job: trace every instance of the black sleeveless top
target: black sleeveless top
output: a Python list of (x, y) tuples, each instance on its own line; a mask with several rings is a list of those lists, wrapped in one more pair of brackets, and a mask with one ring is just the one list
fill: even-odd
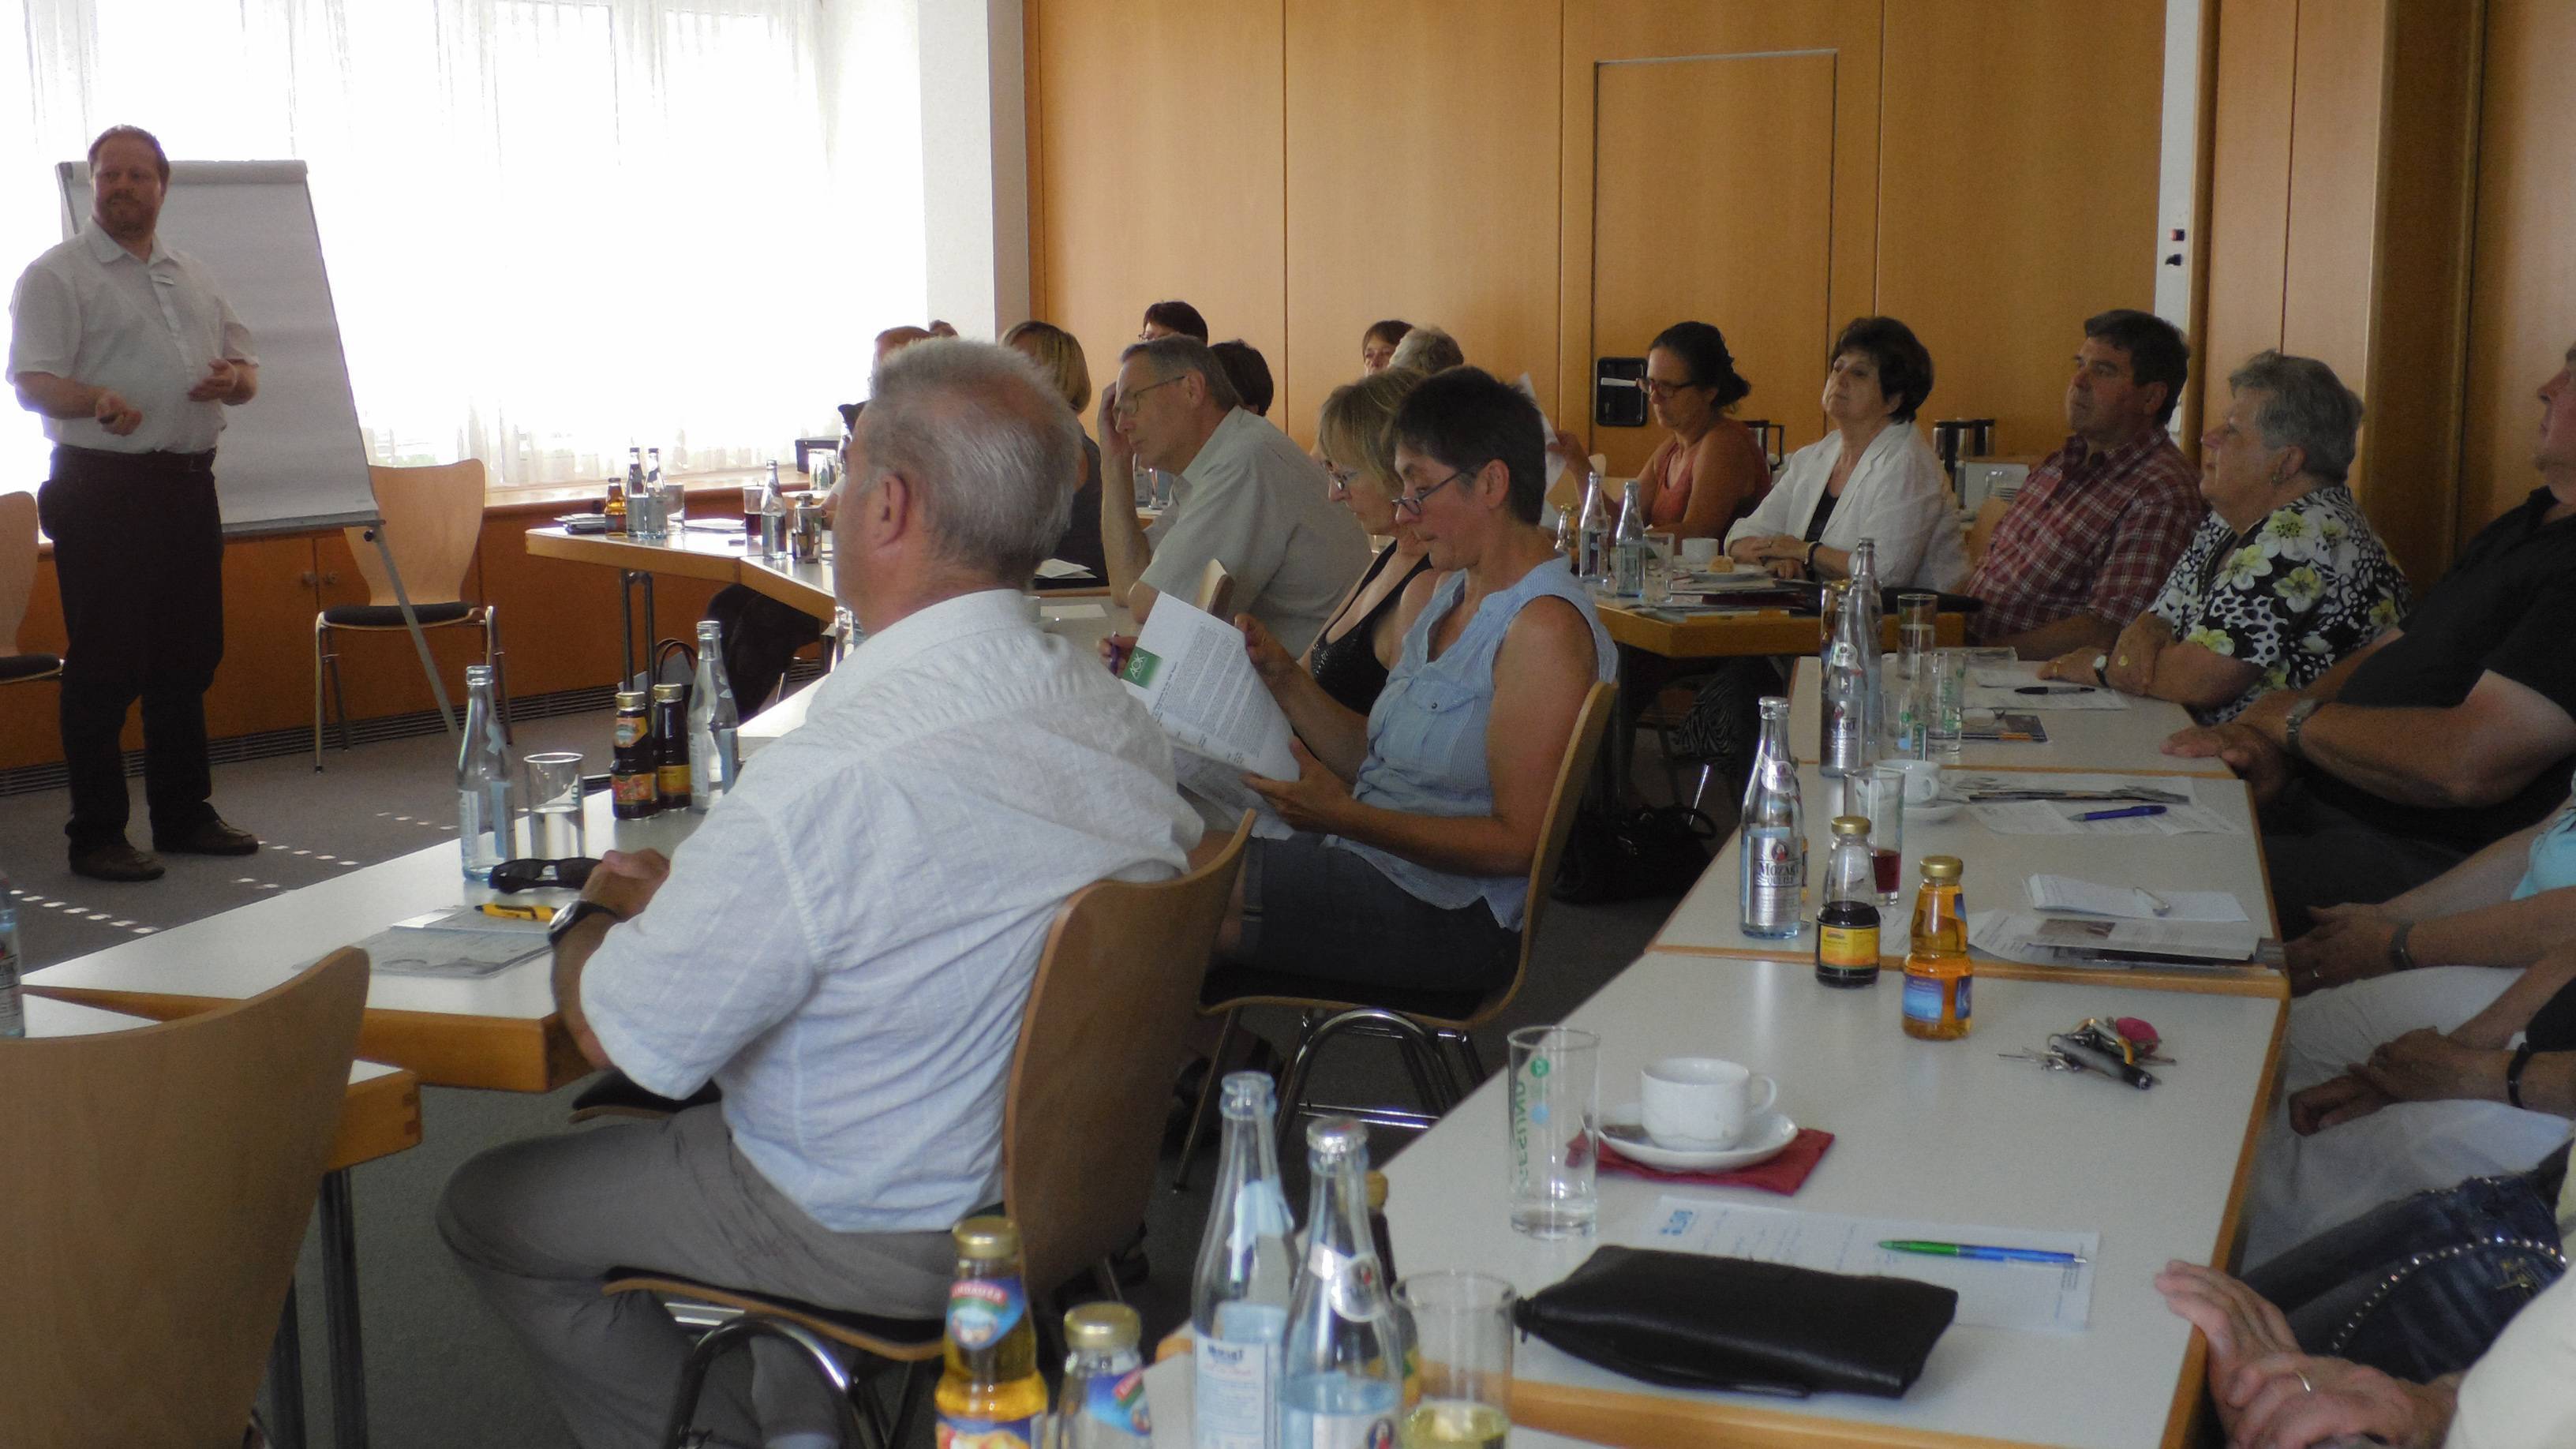
[[(1331, 698), (1360, 714), (1367, 715), (1388, 679), (1388, 669), (1375, 655), (1373, 643), (1374, 629), (1389, 610), (1395, 606), (1412, 579), (1430, 568), (1427, 557), (1417, 560), (1410, 571), (1367, 614), (1336, 639), (1329, 635), (1341, 617), (1338, 613), (1317, 636), (1311, 648), (1311, 669), (1317, 682)], [(1353, 599), (1365, 591), (1397, 551), (1392, 542), (1374, 559), (1353, 593)]]

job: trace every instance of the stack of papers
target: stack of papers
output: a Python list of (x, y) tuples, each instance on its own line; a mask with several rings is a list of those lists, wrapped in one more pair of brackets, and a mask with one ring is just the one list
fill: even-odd
[(2223, 924), (2051, 916), (2035, 912), (1972, 912), (1969, 921), (1970, 946), (1995, 957), (2015, 961), (2092, 965), (2166, 964), (2223, 966), (2254, 961), (2262, 940), (2251, 923)]
[[(2131, 708), (2126, 697), (2113, 689), (2084, 687), (2053, 681), (2019, 680), (2012, 685), (1990, 686), (1973, 680), (1964, 698), (1967, 708), (1999, 710), (2073, 710), (2116, 711)], [(1977, 671), (1980, 676), (1999, 671)]]
[(1263, 838), (1286, 838), (1294, 832), (1243, 779), (1246, 773), (1291, 782), (1301, 774), (1292, 752), (1293, 727), (1248, 660), (1241, 633), (1234, 626), (1197, 609), (1177, 604), (1152, 610), (1121, 674), (1122, 681), (1165, 731), (1172, 745), (1176, 783), (1210, 825), (1231, 833), (1246, 808), (1256, 813), (1255, 833)]
[(1092, 570), (1083, 565), (1060, 559), (1050, 558), (1037, 565), (1036, 576), (1041, 579), (1057, 580), (1074, 579), (1088, 579), (1096, 577)]
[(2150, 891), (2141, 887), (2104, 885), (2053, 874), (2034, 874), (2027, 879), (2033, 909), (2054, 914), (2099, 916), (2120, 919), (2152, 919), (2175, 923), (2241, 923), (2250, 920), (2236, 896), (2226, 891)]
[[(2053, 776), (2043, 777), (1962, 776), (1948, 782), (1948, 789), (1966, 796), (1979, 823), (1998, 834), (2068, 836), (2171, 836), (2196, 833), (2243, 834), (2243, 828), (2197, 800), (2194, 782), (2188, 777)], [(2159, 813), (2122, 815), (2117, 818), (2086, 820), (2082, 816), (2147, 807), (2157, 806)]]

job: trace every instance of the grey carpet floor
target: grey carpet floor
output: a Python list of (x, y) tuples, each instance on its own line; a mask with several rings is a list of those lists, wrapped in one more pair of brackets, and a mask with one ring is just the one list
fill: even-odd
[[(243, 859), (170, 858), (170, 875), (150, 885), (109, 886), (71, 876), (64, 865), (62, 792), (0, 797), (0, 869), (19, 915), (28, 963), (36, 967), (98, 950), (141, 931), (161, 930), (454, 837), (451, 747), (435, 736), (332, 752), (319, 775), (304, 756), (217, 767), (216, 806), (234, 823), (262, 836), (262, 852)], [(423, 1144), (353, 1171), (370, 1439), (384, 1449), (448, 1449), (462, 1445), (570, 1449), (571, 1441), (536, 1384), (525, 1356), (471, 1292), (438, 1240), (431, 1221), (440, 1189), (458, 1164), (490, 1146), (563, 1130), (573, 1086), (548, 1095), (425, 1088)], [(1671, 905), (1656, 900), (1593, 908), (1554, 907), (1545, 919), (1530, 981), (1508, 1016), (1479, 1041), (1489, 1065), (1502, 1061), (1505, 1030), (1562, 1017), (1638, 954)], [(1126, 1294), (1143, 1315), (1150, 1340), (1187, 1317), (1190, 1274), (1207, 1208), (1213, 1153), (1201, 1152), (1189, 1194), (1168, 1193), (1177, 1155), (1167, 1152), (1147, 1222), (1148, 1282)], [(1316, 1093), (1327, 1100), (1412, 1101), (1411, 1087), (1386, 1043), (1354, 1042), (1330, 1050), (1316, 1067)], [(324, 1369), (318, 1245), (308, 1240), (299, 1279), (312, 1443), (329, 1443), (332, 1408)], [(605, 713), (523, 722), (516, 727), (518, 750), (581, 749), (604, 768), (609, 725)], [(1276, 1042), (1292, 1024), (1282, 1017), (1254, 1023)], [(1661, 788), (1649, 754), (1636, 773), (1646, 789)], [(1380, 1133), (1378, 1153), (1401, 1150), (1403, 1133)], [(1290, 1166), (1290, 1185), (1302, 1212), (1303, 1168)], [(137, 844), (149, 836), (136, 783)]]

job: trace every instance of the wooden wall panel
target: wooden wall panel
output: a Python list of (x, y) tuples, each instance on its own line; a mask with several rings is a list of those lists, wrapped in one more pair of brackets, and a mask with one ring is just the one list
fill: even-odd
[(2227, 0), (2218, 11), (2214, 113), (2210, 146), (2210, 221), (2204, 241), (2207, 269), (2203, 323), (2193, 364), (2206, 420), (2223, 416), (2230, 398), (2224, 377), (2253, 353), (2281, 345), (2289, 219), (2292, 87), (2297, 55), (2298, 0)]
[(2000, 453), (2045, 453), (2065, 439), (2063, 395), (2084, 317), (2114, 307), (2153, 309), (2163, 73), (2165, 0), (2100, 0), (2078, 5), (2038, 0), (1889, 0), (1886, 15), (1876, 306), (1910, 325), (1935, 359), (1936, 386), (1923, 417), (1994, 417)]
[(1269, 357), (1283, 390), (1271, 420), (1311, 444), (1317, 410), (1330, 389), (1359, 375), (1360, 334), (1371, 322), (1389, 316), (1440, 326), (1458, 338), (1470, 361), (1506, 378), (1530, 372), (1544, 405), (1557, 412), (1558, 157), (1555, 95), (1561, 80), (1559, 0), (1419, 0), (1393, 7), (1376, 0), (1288, 0), (1286, 7), (1286, 357)]
[(2380, 175), (2386, 86), (2387, 10), (2382, 0), (2300, 0), (2297, 15), (2296, 62), (2291, 95), (2291, 140), (2281, 339), (2283, 349), (2325, 361), (2353, 390), (2367, 390), (2372, 352), (2370, 322), (2382, 188)]
[[(1718, 320), (1739, 372), (1756, 386), (1737, 414), (1783, 421), (1795, 443), (1810, 440), (1820, 426), (1816, 396), (1824, 372), (1820, 340), (1838, 321), (1829, 310), (1836, 56), (1828, 51), (1611, 63), (1597, 70), (1594, 218), (1596, 233), (1623, 243), (1596, 251), (1592, 330), (1598, 354), (1642, 355), (1655, 334), (1678, 320)], [(1606, 455), (1611, 476), (1633, 476), (1665, 434), (1650, 423), (1643, 428), (1590, 428), (1593, 450)], [(1695, 159), (1689, 185), (1675, 185), (1673, 136), (1763, 133), (1763, 147), (1720, 147)]]
[(2524, 498), (2539, 481), (2530, 464), (2540, 410), (2532, 394), (2557, 369), (2576, 332), (2576, 185), (2571, 185), (2566, 140), (2576, 133), (2576, 89), (2567, 85), (2565, 58), (2576, 53), (2576, 7), (2559, 0), (2489, 0), (2476, 195), (2476, 237), (2468, 339), (2460, 533), (2463, 538)]
[[(1708, 0), (1683, 6), (1636, 0), (1566, 0), (1562, 142), (1563, 229), (1559, 386), (1568, 414), (1582, 413), (1587, 433), (1593, 356), (1631, 354), (1641, 338), (1596, 336), (1594, 286), (1600, 249), (1687, 250), (1690, 238), (1595, 233), (1596, 111), (1599, 69), (1604, 62), (1805, 51), (1828, 51), (1834, 58), (1830, 249), (1826, 261), (1828, 323), (1813, 339), (1806, 378), (1749, 376), (1757, 390), (1743, 413), (1782, 421), (1793, 444), (1819, 436), (1822, 414), (1811, 400), (1823, 377), (1824, 355), (1840, 322), (1874, 310), (1880, 121), (1881, 7), (1879, 0), (1823, 0), (1787, 6), (1766, 0)], [(1698, 174), (1718, 152), (1763, 145), (1761, 131), (1741, 134), (1674, 138), (1674, 186), (1701, 185)], [(1756, 195), (1735, 200), (1763, 212), (1791, 199)], [(1736, 326), (1723, 311), (1702, 317), (1732, 335)]]
[[(1144, 305), (1161, 298), (1187, 299), (1204, 313), (1217, 340), (1242, 336), (1278, 365), (1286, 337), (1282, 7), (1277, 3), (1204, 4), (1199, 0), (1028, 0), (1032, 112), (1043, 142), (1031, 165), (1037, 273), (1036, 311), (1082, 340), (1096, 383), (1114, 375), (1118, 350), (1134, 339)], [(1389, 214), (1373, 197), (1364, 214), (1380, 220)], [(1366, 81), (1396, 83), (1371, 67)]]

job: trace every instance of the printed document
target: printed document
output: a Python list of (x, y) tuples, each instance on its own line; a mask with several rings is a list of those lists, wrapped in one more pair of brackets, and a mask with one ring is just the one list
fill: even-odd
[(1176, 600), (1152, 611), (1119, 677), (1165, 730), (1175, 747), (1175, 775), (1183, 790), (1217, 807), (1229, 832), (1243, 809), (1257, 810), (1256, 832), (1266, 838), (1283, 838), (1290, 830), (1240, 778), (1245, 772), (1288, 782), (1301, 774), (1291, 748), (1293, 728), (1246, 656), (1242, 635), (1233, 625)]

